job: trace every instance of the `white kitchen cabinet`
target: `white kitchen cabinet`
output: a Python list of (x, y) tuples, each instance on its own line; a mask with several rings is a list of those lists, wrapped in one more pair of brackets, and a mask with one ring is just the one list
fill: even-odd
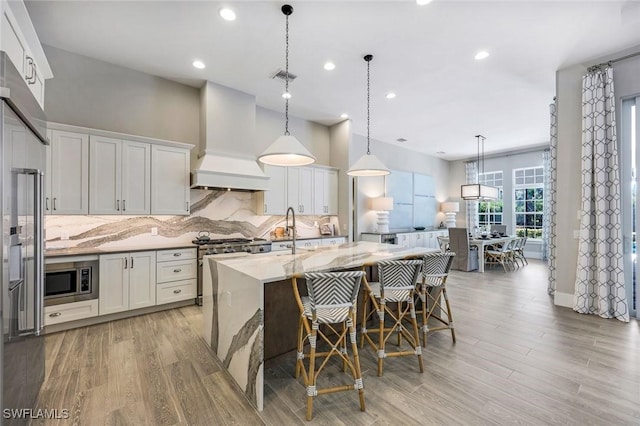
[(338, 245), (343, 244), (346, 242), (346, 237), (336, 237), (332, 238), (326, 238), (322, 239), (322, 245), (325, 246), (334, 246)]
[(99, 265), (100, 286), (99, 291), (99, 314), (103, 315), (155, 305), (156, 263), (156, 252), (151, 250), (146, 252), (120, 253), (100, 256)]
[(185, 249), (163, 250), (157, 252), (157, 270), (156, 301), (158, 305), (169, 303), (197, 298), (197, 282), (196, 278), (197, 272), (197, 255), (195, 247), (194, 249)]
[(269, 190), (265, 191), (261, 191), (257, 193), (257, 206), (256, 210), (258, 214), (269, 215), (285, 215), (288, 207), (287, 200), (287, 167), (264, 165), (263, 168), (264, 172), (269, 178)]
[(98, 316), (99, 302), (96, 298), (92, 300), (89, 300), (62, 304), (58, 305), (46, 306), (44, 308), (44, 325), (47, 326), (71, 321), (88, 318), (96, 317)]
[(151, 148), (150, 144), (122, 140), (92, 135), (90, 139), (90, 176), (89, 193), (90, 197), (89, 214), (150, 214), (151, 191), (150, 186), (151, 174), (150, 170), (151, 162)]
[(151, 214), (158, 215), (188, 215), (190, 211), (190, 155), (189, 150), (158, 145), (153, 145), (151, 152)]
[(157, 303), (158, 305), (191, 299), (195, 299), (197, 296), (197, 290), (196, 279), (180, 281), (174, 281), (166, 283), (158, 284), (157, 289)]
[(322, 240), (323, 239), (306, 239), (304, 240), (297, 240), (296, 243), (296, 248), (300, 248), (311, 249), (316, 248), (319, 246), (323, 245)]
[(287, 170), (287, 205), (293, 207), (297, 214), (304, 215), (309, 215), (313, 214), (313, 168), (307, 167), (292, 167)]
[(45, 209), (51, 214), (88, 214), (89, 210), (89, 184), (89, 138), (87, 134), (83, 134), (63, 131), (53, 130), (51, 134), (50, 163), (47, 168), (46, 180), (50, 181), (50, 192), (45, 195)]
[(292, 241), (279, 241), (275, 242), (276, 241), (272, 242), (272, 250), (273, 252), (291, 250), (291, 247)]
[(317, 215), (338, 215), (338, 174), (337, 170), (318, 168), (313, 168), (313, 212)]
[(18, 71), (38, 102), (40, 107), (44, 109), (44, 98), (45, 78), (53, 77), (52, 73), (43, 50), (23, 1), (2, 1), (0, 5), (2, 12), (1, 22), (0, 49), (6, 52), (9, 58)]
[(397, 244), (402, 246), (409, 247), (414, 247), (417, 239), (415, 233), (398, 233), (397, 236), (397, 240), (398, 240)]

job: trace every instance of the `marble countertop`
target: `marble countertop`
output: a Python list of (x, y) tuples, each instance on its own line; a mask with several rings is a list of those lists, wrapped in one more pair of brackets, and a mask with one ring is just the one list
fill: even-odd
[(112, 247), (80, 247), (58, 248), (51, 248), (45, 249), (45, 258), (64, 256), (89, 255), (96, 254), (103, 254), (125, 252), (145, 251), (156, 250), (186, 248), (194, 248), (198, 247), (191, 243), (186, 243), (163, 243), (151, 245), (147, 244), (141, 245), (122, 246)]
[[(315, 239), (321, 239), (342, 238), (347, 238), (347, 236), (345, 235), (318, 235), (320, 236), (304, 237), (296, 237), (296, 241)], [(281, 238), (273, 238), (268, 241), (274, 242), (278, 242), (291, 241), (294, 239), (291, 237), (283, 237)]]
[(287, 252), (274, 252), (263, 254), (236, 253), (225, 256), (215, 255), (206, 257), (218, 263), (264, 283), (284, 280), (296, 275), (301, 275), (307, 272), (315, 272), (347, 269), (375, 263), (384, 260), (400, 259), (409, 256), (418, 256), (430, 252), (435, 252), (440, 250), (421, 247), (410, 248), (402, 246), (361, 241), (353, 243), (347, 243), (335, 246), (325, 246), (312, 250), (297, 249), (297, 253), (293, 255)]
[(407, 228), (403, 229), (392, 229), (388, 232), (362, 232), (362, 234), (383, 235), (403, 233), (409, 233), (428, 232), (443, 231), (447, 231), (447, 228), (427, 228), (423, 230), (417, 230), (413, 228)]

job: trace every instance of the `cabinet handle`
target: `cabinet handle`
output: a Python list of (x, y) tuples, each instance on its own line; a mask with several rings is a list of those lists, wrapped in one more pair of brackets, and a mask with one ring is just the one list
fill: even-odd
[(49, 197), (46, 197), (45, 200), (45, 208), (48, 212), (49, 210)]
[(63, 314), (60, 312), (54, 312), (50, 314), (49, 313), (49, 317), (53, 317), (52, 318), (61, 316)]
[(120, 211), (120, 200), (116, 200), (116, 210), (119, 211)]
[(174, 295), (175, 294), (177, 294), (181, 293), (182, 290), (180, 289), (175, 289), (177, 290), (173, 290)]
[(123, 199), (122, 202), (122, 211), (126, 211), (126, 200)]
[(189, 202), (185, 202), (186, 210), (187, 211), (189, 211)]
[(124, 269), (127, 269), (128, 268), (127, 264), (128, 266), (128, 258), (125, 257), (124, 260)]
[(172, 255), (175, 257), (179, 257), (183, 254), (179, 252), (175, 253)]
[(35, 84), (37, 80), (37, 68), (34, 62), (32, 65), (33, 73), (32, 77), (32, 81), (29, 82), (29, 84)]
[(178, 273), (182, 271), (182, 269), (178, 268), (173, 270), (174, 273)]
[(57, 199), (55, 196), (53, 199), (53, 209), (54, 211), (57, 210), (57, 205), (56, 207), (57, 202), (56, 204)]
[(130, 269), (133, 269), (134, 267), (134, 258), (132, 257), (131, 256)]
[(35, 68), (33, 60), (34, 59), (27, 55), (26, 58), (28, 67), (29, 67), (31, 72), (29, 75), (25, 75), (25, 79), (28, 84), (34, 84), (35, 82)]

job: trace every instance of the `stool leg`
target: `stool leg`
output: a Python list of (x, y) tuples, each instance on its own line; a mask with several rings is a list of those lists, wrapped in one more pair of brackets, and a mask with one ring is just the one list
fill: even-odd
[(365, 290), (363, 294), (363, 313), (361, 325), (360, 348), (364, 347), (365, 334), (367, 333), (361, 330), (366, 330), (367, 316), (368, 312), (369, 298), (369, 293)]
[[(348, 323), (354, 362), (354, 366), (356, 374), (355, 380), (356, 384), (362, 384), (362, 376), (357, 345), (356, 337), (355, 318), (355, 312), (352, 317)], [(358, 386), (358, 390), (360, 402), (360, 407), (361, 411), (365, 411), (365, 403), (363, 386)]]
[[(342, 352), (346, 357), (348, 355), (347, 348), (346, 334), (345, 332), (347, 328), (346, 324), (344, 321), (342, 324), (342, 328), (343, 334), (346, 336), (341, 340), (341, 344)], [(347, 373), (347, 362), (343, 357), (343, 372)]]
[(450, 303), (447, 295), (446, 288), (445, 286), (443, 289), (443, 295), (445, 300), (447, 311), (449, 326), (449, 327), (451, 331), (453, 343), (455, 343), (456, 342), (455, 331), (453, 324), (453, 319), (452, 317)]
[(427, 322), (428, 320), (427, 315), (428, 297), (427, 292), (428, 294), (427, 286), (423, 285), (421, 289), (422, 299), (422, 331), (423, 335), (422, 346), (426, 348), (428, 328)]
[[(397, 302), (397, 318), (400, 319), (402, 315), (401, 311), (402, 307), (402, 302)], [(400, 330), (398, 330), (397, 333), (397, 344), (399, 347), (402, 343), (402, 336)]]
[(415, 348), (418, 358), (420, 372), (423, 373), (424, 369), (423, 368), (423, 364), (422, 353), (420, 343), (420, 338), (417, 321), (414, 302), (413, 299), (413, 294), (408, 302), (409, 304), (411, 320), (413, 327), (413, 331), (415, 343)]
[(383, 361), (385, 353), (384, 327), (384, 315), (386, 306), (384, 299), (381, 299), (378, 313), (379, 319), (379, 331), (378, 354), (378, 376), (383, 376)]
[(310, 345), (309, 368), (307, 390), (307, 406), (306, 419), (310, 421), (312, 417), (313, 405), (313, 399), (315, 395), (316, 391), (316, 384), (315, 363), (318, 323), (314, 321), (312, 325), (312, 329), (310, 339)]
[[(302, 353), (303, 351), (303, 327), (304, 329), (302, 316), (300, 316), (298, 324), (298, 333), (297, 350), (297, 354)], [(301, 364), (304, 361), (297, 358), (296, 360), (295, 377), (297, 380), (300, 376)]]

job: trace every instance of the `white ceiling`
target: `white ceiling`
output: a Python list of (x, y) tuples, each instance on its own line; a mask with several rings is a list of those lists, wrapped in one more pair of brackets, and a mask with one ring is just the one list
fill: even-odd
[[(528, 147), (549, 142), (548, 105), (555, 94), (555, 71), (561, 67), (587, 61), (640, 44), (640, 4), (636, 1), (469, 1), (435, 0), (427, 6), (419, 6), (412, 0), (400, 1), (292, 1), (295, 10), (290, 19), (290, 72), (299, 76), (291, 85), (290, 111), (294, 115), (325, 124), (337, 123), (342, 112), (352, 117), (355, 133), (366, 134), (366, 65), (361, 56), (368, 53), (375, 55), (371, 65), (371, 138), (393, 143), (398, 138), (408, 139), (402, 146), (451, 160), (476, 155), (476, 133), (487, 137), (485, 153)], [(284, 15), (279, 11), (283, 2), (143, 1), (26, 1), (27, 6), (42, 43), (199, 87), (205, 78), (257, 96), (258, 105), (283, 111), (283, 84), (269, 76), (284, 64)], [(237, 21), (222, 21), (217, 12), (224, 5), (235, 9)], [(482, 62), (473, 59), (478, 50), (488, 50), (492, 56)], [(197, 70), (190, 65), (196, 57), (206, 63), (206, 70)], [(327, 73), (322, 65), (329, 59), (337, 65), (335, 70)], [(397, 99), (384, 99), (388, 90), (397, 92)]]

